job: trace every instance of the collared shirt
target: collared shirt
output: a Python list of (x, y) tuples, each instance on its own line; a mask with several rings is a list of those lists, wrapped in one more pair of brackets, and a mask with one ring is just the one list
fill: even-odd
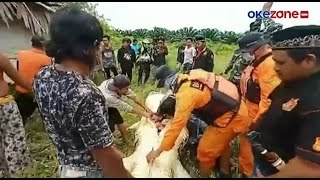
[(309, 161), (320, 164), (320, 92), (319, 94), (320, 86), (320, 73), (317, 73), (306, 79), (290, 84), (281, 84), (269, 95), (272, 102), (268, 110), (259, 123), (257, 131), (262, 133), (263, 146), (279, 154), (281, 158), (287, 161), (296, 156), (298, 156)]
[[(99, 88), (103, 94), (106, 100), (106, 106), (108, 107), (112, 107), (121, 110), (121, 111), (130, 112), (132, 111), (133, 107), (124, 101), (120, 95), (116, 92), (109, 89), (108, 90), (108, 85), (109, 83), (113, 83), (113, 79), (109, 79), (101, 83), (101, 84), (99, 87)], [(129, 98), (136, 97), (136, 94), (130, 89), (129, 88), (128, 92), (123, 95), (124, 96)]]
[(37, 75), (34, 81), (33, 88), (36, 100), (48, 134), (57, 150), (59, 163), (61, 165), (68, 165), (80, 170), (92, 170), (99, 169), (90, 151), (95, 148), (103, 148), (113, 145), (113, 137), (108, 125), (108, 113), (105, 100), (102, 93), (88, 77), (83, 76), (76, 72), (65, 72), (56, 70), (53, 64), (42, 69)]

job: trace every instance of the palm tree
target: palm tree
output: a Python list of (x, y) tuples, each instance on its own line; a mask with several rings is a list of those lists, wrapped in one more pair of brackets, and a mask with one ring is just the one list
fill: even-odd
[(64, 7), (67, 3), (59, 2), (0, 2), (0, 14), (2, 21), (6, 24), (9, 29), (10, 27), (10, 23), (14, 21), (21, 20), (23, 21), (26, 28), (30, 29), (33, 35), (36, 34), (40, 34), (38, 35), (44, 34), (48, 31), (48, 27), (50, 20), (50, 15), (60, 8)]

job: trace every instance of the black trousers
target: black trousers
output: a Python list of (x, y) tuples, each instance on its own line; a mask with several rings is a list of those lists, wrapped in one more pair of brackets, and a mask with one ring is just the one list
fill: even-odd
[(18, 93), (18, 91), (15, 97), (15, 100), (19, 109), (21, 115), (23, 120), (24, 125), (25, 124), (27, 119), (30, 118), (33, 113), (37, 107), (37, 106), (36, 102), (33, 101), (33, 97), (28, 94)]
[(112, 133), (113, 132), (115, 131), (115, 126), (118, 125), (123, 124), (124, 122), (124, 121), (119, 111), (118, 110), (118, 109), (112, 107), (108, 107), (109, 122), (108, 123), (109, 127)]
[(138, 84), (141, 84), (142, 82), (142, 78), (144, 74), (144, 79), (143, 83), (145, 84), (149, 78), (150, 76), (151, 66), (150, 68), (151, 64), (149, 63), (140, 63), (139, 66), (140, 66), (138, 76)]
[(131, 65), (127, 65), (121, 64), (120, 67), (121, 65), (121, 69), (122, 73), (121, 74), (128, 76), (128, 77), (130, 80), (131, 82), (132, 78), (132, 70), (133, 66), (130, 64)]
[(110, 79), (111, 77), (111, 71), (115, 77), (116, 76), (118, 75), (117, 68), (115, 67), (107, 67), (109, 68), (104, 68), (106, 79)]

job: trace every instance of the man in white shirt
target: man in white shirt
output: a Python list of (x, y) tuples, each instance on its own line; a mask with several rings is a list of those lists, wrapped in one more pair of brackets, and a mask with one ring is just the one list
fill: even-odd
[(196, 57), (196, 50), (193, 46), (193, 39), (191, 37), (187, 37), (189, 38), (186, 38), (186, 46), (184, 50), (184, 61), (182, 66), (183, 68), (183, 72), (189, 71), (192, 67), (192, 66), (194, 59), (195, 55)]
[[(151, 118), (154, 113), (148, 108), (146, 106), (143, 100), (139, 99), (136, 95), (130, 88), (130, 80), (124, 75), (120, 74), (110, 79), (102, 82), (99, 88), (102, 92), (106, 100), (106, 106), (108, 107), (109, 123), (110, 130), (114, 133), (116, 124), (120, 132), (124, 141), (128, 144), (127, 133), (127, 126), (124, 122), (119, 110), (135, 114), (149, 118)], [(137, 106), (131, 106), (120, 97), (124, 96), (132, 100), (137, 104), (145, 110), (138, 109)]]

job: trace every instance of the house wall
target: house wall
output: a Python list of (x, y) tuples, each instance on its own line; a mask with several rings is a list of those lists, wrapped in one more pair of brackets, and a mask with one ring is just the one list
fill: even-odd
[(9, 27), (8, 29), (7, 25), (4, 22), (0, 20), (0, 52), (3, 52), (10, 57), (15, 57), (16, 52), (23, 49), (29, 49), (31, 46), (31, 40), (30, 42), (32, 35), (31, 30), (27, 29), (24, 25), (22, 21), (18, 21), (10, 22)]

